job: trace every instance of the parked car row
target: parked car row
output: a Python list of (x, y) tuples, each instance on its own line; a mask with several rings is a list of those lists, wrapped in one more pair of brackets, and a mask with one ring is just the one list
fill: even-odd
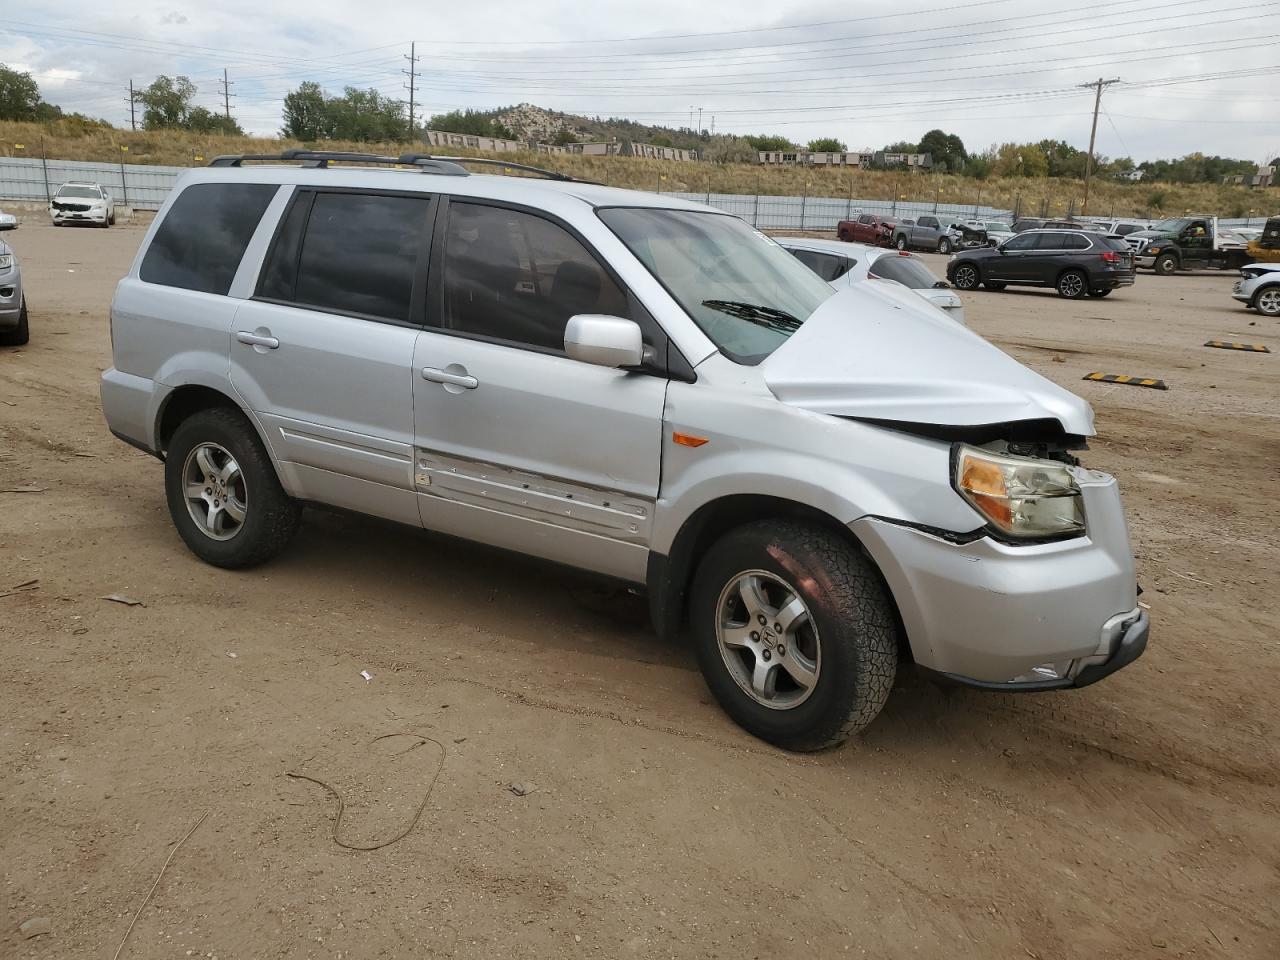
[(837, 226), (837, 239), (874, 246), (893, 246), (900, 250), (920, 249), (948, 254), (954, 250), (986, 245), (991, 242), (985, 222), (925, 214), (915, 218), (890, 219), (876, 214), (863, 213), (852, 219), (840, 220)]

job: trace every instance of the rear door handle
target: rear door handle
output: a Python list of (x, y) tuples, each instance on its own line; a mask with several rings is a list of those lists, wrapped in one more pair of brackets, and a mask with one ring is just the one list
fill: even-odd
[(422, 377), (429, 381), (466, 389), (476, 389), (479, 381), (473, 376), (448, 372), (437, 368), (426, 367), (421, 370)]
[(239, 342), (247, 345), (264, 347), (268, 349), (277, 349), (281, 342), (275, 337), (258, 334), (250, 331), (238, 331), (236, 337)]

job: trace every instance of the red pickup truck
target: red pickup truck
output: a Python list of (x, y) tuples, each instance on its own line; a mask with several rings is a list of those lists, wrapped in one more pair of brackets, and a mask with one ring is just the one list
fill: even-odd
[(837, 236), (839, 240), (881, 246), (892, 246), (895, 223), (876, 215), (863, 213), (854, 219), (838, 221)]

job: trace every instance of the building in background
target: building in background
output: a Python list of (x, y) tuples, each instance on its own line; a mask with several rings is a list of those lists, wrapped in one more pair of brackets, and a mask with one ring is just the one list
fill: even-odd
[(887, 153), (883, 151), (871, 151), (819, 152), (800, 150), (782, 151), (759, 151), (758, 162), (764, 165), (839, 166), (878, 169), (905, 168), (913, 172), (923, 172), (932, 168), (932, 158), (930, 153)]
[(1222, 183), (1226, 185), (1239, 185), (1257, 189), (1263, 189), (1280, 185), (1280, 180), (1277, 180), (1277, 165), (1259, 166), (1254, 174), (1238, 175), (1230, 175), (1222, 177)]

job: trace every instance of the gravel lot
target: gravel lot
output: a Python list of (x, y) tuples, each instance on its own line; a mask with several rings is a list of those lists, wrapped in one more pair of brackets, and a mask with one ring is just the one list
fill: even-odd
[[(1020, 697), (944, 690), (906, 675), (879, 721), (847, 748), (815, 756), (789, 756), (740, 733), (711, 701), (688, 650), (654, 638), (639, 597), (567, 571), (378, 522), (310, 510), (298, 540), (276, 563), (236, 574), (201, 565), (184, 547), (166, 517), (160, 464), (109, 436), (99, 413), (97, 373), (109, 363), (108, 300), (143, 236), (141, 225), (55, 230), (34, 218), (8, 238), (21, 256), (30, 304), (31, 345), (0, 351), (0, 957), (110, 957), (177, 841), (207, 812), (208, 817), (175, 855), (126, 944), (123, 958), (674, 957), (1274, 958), (1280, 955), (1280, 636), (1276, 599), (1280, 582), (1280, 324), (1239, 308), (1228, 296), (1231, 275), (1151, 277), (1104, 300), (1069, 302), (1042, 291), (966, 294), (970, 324), (1011, 354), (1093, 402), (1101, 431), (1085, 462), (1120, 476), (1153, 625), (1152, 648), (1133, 666), (1085, 691)], [(331, 839), (337, 802), (292, 771), (328, 782), (347, 799), (340, 839), (367, 845), (400, 833), (426, 798), (421, 819), (403, 840), (371, 853), (342, 849)], [(1169, 392), (1080, 381), (1089, 371), (1164, 377)], [(1275, 355), (1204, 349), (1207, 338), (1268, 343)], [(23, 939), (18, 923), (48, 917), (53, 934)], [(99, 599), (111, 593), (142, 601), (134, 607)]]

